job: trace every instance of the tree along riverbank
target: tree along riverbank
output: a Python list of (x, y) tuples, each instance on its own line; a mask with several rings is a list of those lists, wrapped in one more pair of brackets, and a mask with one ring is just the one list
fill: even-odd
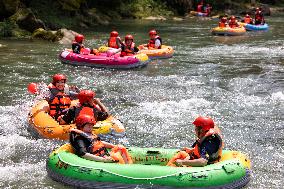
[[(0, 2), (0, 37), (15, 37), (19, 38), (24, 37), (29, 37), (40, 38), (52, 41), (57, 41), (68, 35), (72, 38), (76, 33), (71, 31), (61, 30), (61, 28), (66, 28), (74, 30), (82, 30), (95, 25), (107, 25), (112, 21), (126, 18), (129, 19), (172, 19), (181, 20), (188, 14), (190, 10), (194, 10), (200, 0), (95, 0), (33, 0), (4, 0)], [(260, 1), (250, 0), (240, 0), (236, 1), (230, 0), (204, 0), (204, 3), (208, 3), (212, 5), (213, 9), (212, 15), (223, 14), (243, 14), (247, 12), (252, 12), (256, 6), (261, 6), (266, 14), (271, 14), (271, 10), (276, 11), (284, 11), (284, 0), (264, 0)]]

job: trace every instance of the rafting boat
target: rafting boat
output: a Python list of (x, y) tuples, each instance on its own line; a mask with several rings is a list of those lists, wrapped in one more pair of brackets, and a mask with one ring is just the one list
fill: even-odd
[(170, 58), (172, 57), (174, 52), (173, 47), (164, 45), (162, 45), (161, 49), (141, 49), (139, 52), (139, 54), (147, 54), (147, 56), (151, 59), (155, 59)]
[(247, 30), (243, 27), (232, 28), (230, 27), (217, 27), (213, 28), (211, 32), (212, 32), (213, 35), (220, 35), (231, 36), (235, 36), (244, 35), (246, 31)]
[[(45, 100), (41, 100), (33, 106), (29, 113), (28, 120), (30, 127), (39, 137), (44, 138), (54, 139), (67, 140), (69, 139), (69, 130), (76, 127), (75, 124), (61, 125), (48, 114), (49, 106), (48, 102)], [(95, 126), (94, 124), (93, 134), (97, 134), (102, 140), (109, 141), (113, 141), (117, 139), (125, 137), (125, 129), (121, 122), (113, 116), (109, 116), (106, 120), (102, 121), (98, 121)], [(77, 105), (78, 101), (79, 100), (73, 100), (71, 106)]]
[(145, 188), (192, 188), (197, 189), (214, 188), (227, 189), (240, 188), (246, 185), (250, 180), (251, 175), (250, 164), (250, 160), (243, 154), (237, 151), (223, 150), (222, 156), (219, 162), (202, 167), (171, 167), (165, 166), (170, 159), (178, 152), (178, 149), (146, 148), (130, 147), (128, 150), (133, 160), (133, 164), (122, 164), (97, 162), (81, 158), (74, 154), (71, 144), (65, 144), (52, 152), (47, 160), (46, 167), (49, 177), (56, 181), (69, 185), (81, 188), (134, 188), (138, 185), (142, 185)]
[(269, 27), (268, 24), (264, 23), (266, 24), (253, 25), (255, 24), (244, 24), (244, 28), (245, 27), (247, 31), (263, 31), (268, 30)]
[(138, 68), (146, 66), (148, 63), (148, 56), (145, 54), (136, 54), (132, 56), (125, 56), (121, 57), (119, 54), (111, 55), (110, 56), (106, 53), (101, 53), (100, 55), (88, 54), (78, 54), (74, 53), (69, 49), (65, 49), (60, 53), (59, 58), (60, 59), (62, 63), (80, 66), (86, 66), (104, 68), (123, 69)]

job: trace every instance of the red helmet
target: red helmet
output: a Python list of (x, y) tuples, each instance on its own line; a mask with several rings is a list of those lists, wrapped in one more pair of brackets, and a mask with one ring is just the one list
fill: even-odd
[(214, 124), (215, 125), (213, 120), (209, 117), (204, 117), (200, 116), (194, 120), (193, 124), (197, 127), (202, 127), (203, 130), (206, 131), (210, 129), (210, 128), (214, 128)]
[(132, 40), (133, 42), (134, 39), (132, 35), (129, 34), (125, 36), (125, 41), (128, 40)]
[(150, 30), (149, 33), (149, 35), (157, 35), (157, 31), (155, 30)]
[(117, 31), (113, 31), (110, 33), (110, 37), (118, 37), (118, 35), (119, 35)]
[(82, 43), (84, 39), (84, 36), (80, 34), (79, 34), (75, 36), (75, 41), (79, 43)]
[(67, 79), (65, 75), (63, 74), (56, 74), (54, 75), (53, 76), (53, 81), (52, 82), (55, 86), (55, 82), (56, 83), (61, 80), (64, 80), (65, 83)]
[(81, 90), (78, 95), (78, 97), (80, 104), (84, 104), (84, 103), (89, 101), (90, 100), (94, 98), (95, 94), (93, 91), (89, 90)]
[(96, 124), (96, 120), (95, 120), (94, 116), (89, 115), (85, 114), (81, 114), (83, 115), (79, 115), (76, 119), (75, 121), (77, 128), (81, 128), (85, 125), (89, 123), (90, 124)]
[(221, 20), (222, 22), (226, 22), (227, 20), (227, 18), (226, 17), (222, 17)]
[(250, 18), (250, 15), (248, 14), (245, 15), (246, 18)]
[(230, 18), (231, 20), (235, 20), (237, 18), (235, 16), (231, 16)]

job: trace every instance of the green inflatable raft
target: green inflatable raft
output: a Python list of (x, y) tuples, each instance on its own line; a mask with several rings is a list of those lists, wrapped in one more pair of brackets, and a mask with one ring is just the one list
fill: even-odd
[(105, 163), (92, 161), (81, 158), (74, 154), (70, 144), (65, 144), (51, 153), (47, 161), (46, 167), (48, 174), (53, 180), (77, 187), (84, 188), (134, 188), (138, 185), (144, 188), (203, 188), (220, 188), (225, 189), (240, 188), (246, 185), (249, 181), (251, 176), (250, 165), (250, 160), (243, 154), (237, 151), (224, 150), (220, 162), (202, 167), (169, 167), (165, 166), (169, 159), (177, 153), (179, 149), (146, 148), (130, 147), (128, 150), (132, 157), (134, 164), (129, 164)]

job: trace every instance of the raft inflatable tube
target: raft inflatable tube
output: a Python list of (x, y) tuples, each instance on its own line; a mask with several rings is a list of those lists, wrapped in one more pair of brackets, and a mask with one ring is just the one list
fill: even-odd
[(208, 15), (208, 13), (199, 12), (195, 11), (190, 11), (190, 14), (194, 16), (203, 17), (207, 17)]
[(213, 35), (220, 35), (231, 36), (235, 36), (244, 35), (246, 33), (246, 29), (243, 27), (234, 28), (228, 27), (217, 27), (213, 28), (211, 32), (212, 32)]
[(145, 54), (138, 54), (131, 56), (126, 56), (122, 57), (121, 58), (119, 54), (109, 56), (105, 53), (100, 54), (102, 55), (86, 54), (77, 54), (72, 52), (71, 50), (65, 49), (60, 53), (59, 58), (63, 64), (69, 64), (79, 66), (86, 66), (102, 68), (123, 69), (140, 68), (146, 66), (148, 63), (149, 57)]
[(268, 24), (264, 23), (266, 24), (260, 25), (262, 24), (258, 25), (248, 24), (244, 24), (245, 29), (248, 31), (263, 31), (268, 30), (269, 27)]
[(172, 57), (174, 52), (173, 47), (164, 45), (162, 45), (161, 49), (141, 49), (139, 52), (139, 54), (147, 54), (147, 56), (151, 59), (157, 59), (170, 58)]
[(237, 151), (224, 150), (220, 162), (202, 167), (169, 167), (164, 165), (179, 151), (176, 149), (149, 148), (130, 147), (128, 150), (133, 160), (134, 164), (122, 164), (97, 162), (81, 158), (74, 154), (71, 144), (65, 144), (51, 153), (46, 163), (46, 167), (49, 177), (56, 181), (69, 185), (81, 188), (134, 188), (138, 185), (142, 185), (143, 188), (186, 188), (203, 189), (207, 188), (214, 189), (220, 188), (225, 189), (241, 188), (249, 182), (251, 177), (250, 160), (243, 154)]
[[(75, 124), (61, 125), (56, 121), (47, 113), (49, 108), (49, 104), (46, 100), (42, 100), (35, 104), (29, 113), (28, 120), (30, 127), (39, 137), (43, 138), (54, 139), (65, 140), (69, 140), (69, 130), (76, 127)], [(121, 122), (113, 116), (109, 116), (106, 120), (102, 121), (98, 121), (94, 126), (93, 133), (99, 136), (102, 140), (109, 141), (114, 141), (119, 139), (125, 137), (125, 129)], [(72, 107), (78, 103), (78, 100), (72, 100)]]

